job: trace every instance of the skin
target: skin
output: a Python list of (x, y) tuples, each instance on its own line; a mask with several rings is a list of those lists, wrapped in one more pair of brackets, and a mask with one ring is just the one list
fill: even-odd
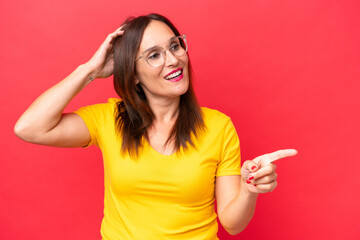
[[(179, 97), (187, 91), (189, 86), (188, 65), (188, 58), (187, 53), (180, 57), (173, 56), (170, 51), (166, 51), (165, 62), (163, 66), (157, 67), (152, 67), (146, 62), (144, 58), (140, 58), (136, 63), (137, 72), (136, 73), (136, 83), (140, 83), (144, 90), (151, 107), (156, 109), (160, 102), (172, 102), (170, 101), (178, 102)], [(175, 36), (171, 29), (164, 23), (159, 21), (151, 21), (145, 30), (136, 59), (147, 49), (156, 45), (165, 48), (169, 46), (169, 39)], [(184, 78), (177, 82), (173, 82), (163, 79), (167, 74), (179, 67), (183, 69)]]
[[(63, 113), (66, 106), (82, 89), (90, 83), (92, 79), (107, 78), (113, 74), (113, 59), (112, 44), (115, 38), (123, 34), (121, 27), (110, 33), (89, 61), (78, 66), (71, 74), (39, 96), (20, 117), (14, 128), (15, 135), (26, 141), (37, 144), (59, 147), (79, 147), (87, 145), (91, 139), (90, 133), (81, 117), (74, 113)], [(242, 166), (241, 175), (216, 177), (215, 186), (215, 192), (217, 203), (217, 210), (220, 222), (227, 231), (233, 235), (237, 234), (245, 228), (254, 214), (257, 197), (259, 193), (273, 192), (277, 185), (277, 175), (275, 171), (276, 167), (273, 162), (279, 159), (297, 155), (297, 151), (293, 149), (286, 149), (263, 155), (251, 160), (245, 161)], [(149, 130), (149, 143), (157, 152), (168, 155), (173, 154), (173, 145), (169, 144), (164, 148), (163, 146), (178, 115), (178, 109), (180, 96), (187, 91), (189, 85), (188, 68), (188, 58), (187, 54), (181, 57), (175, 57), (167, 50), (165, 64), (157, 68), (150, 67), (142, 58), (136, 62), (137, 69), (136, 80), (143, 87), (151, 108), (155, 115), (153, 126)], [(143, 51), (152, 46), (156, 45), (166, 48), (169, 40), (174, 34), (168, 26), (161, 22), (152, 21), (146, 29), (137, 56), (140, 56)], [(184, 78), (178, 82), (171, 82), (164, 79), (165, 75), (179, 67), (183, 68)]]
[(113, 52), (111, 51), (113, 40), (118, 36), (123, 34), (121, 27), (109, 34), (101, 45), (89, 61), (80, 65), (67, 77), (40, 95), (19, 118), (14, 127), (14, 133), (23, 140), (31, 143), (49, 146), (60, 147), (79, 147), (87, 145), (91, 139), (90, 134), (84, 122), (81, 117), (74, 113), (63, 113), (64, 109), (75, 96), (85, 87), (90, 83), (92, 79), (110, 77), (113, 73)]
[[(140, 83), (144, 91), (150, 106), (155, 116), (153, 125), (148, 132), (150, 145), (157, 151), (165, 155), (171, 155), (173, 152), (173, 143), (165, 146), (164, 145), (173, 126), (178, 116), (178, 108), (181, 94), (185, 94), (189, 86), (188, 61), (187, 53), (180, 57), (173, 56), (170, 51), (166, 51), (165, 64), (159, 67), (152, 67), (142, 58), (135, 62), (137, 71), (136, 76), (136, 83)], [(137, 58), (146, 50), (154, 46), (159, 46), (164, 48), (168, 47), (170, 39), (176, 35), (171, 30), (165, 23), (158, 21), (151, 21), (145, 30), (136, 58)], [(174, 82), (169, 81), (164, 78), (169, 73), (178, 68), (183, 68), (183, 77), (180, 81)]]
[(216, 186), (215, 188), (217, 204), (217, 210), (220, 222), (230, 235), (235, 235), (241, 232), (247, 225), (250, 221), (254, 213), (257, 199), (259, 193), (263, 193), (272, 192), (277, 186), (277, 175), (275, 171), (276, 166), (273, 162), (280, 159), (295, 156), (298, 152), (294, 149), (285, 149), (262, 155), (257, 157), (252, 160), (248, 160), (244, 162), (241, 168), (241, 176), (222, 176), (216, 178)]

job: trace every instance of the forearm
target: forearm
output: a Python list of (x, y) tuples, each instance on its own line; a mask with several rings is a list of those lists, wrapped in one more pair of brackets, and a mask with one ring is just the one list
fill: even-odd
[(232, 235), (235, 235), (241, 232), (248, 224), (252, 218), (255, 212), (256, 202), (258, 194), (248, 192), (243, 185), (247, 183), (240, 182), (242, 183), (239, 193), (225, 208), (222, 213), (221, 218), (221, 223), (225, 229)]
[(17, 122), (15, 126), (15, 133), (19, 136), (25, 138), (35, 137), (34, 135), (42, 134), (47, 132), (56, 126), (60, 120), (64, 109), (75, 95), (79, 92), (90, 82), (91, 68), (84, 64), (77, 67), (69, 76), (46, 91), (36, 99), (22, 115)]

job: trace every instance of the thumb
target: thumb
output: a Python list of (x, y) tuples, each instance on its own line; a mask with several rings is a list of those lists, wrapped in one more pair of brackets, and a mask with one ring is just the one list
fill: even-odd
[(252, 160), (249, 160), (245, 161), (242, 167), (242, 170), (244, 170), (244, 173), (249, 173), (247, 174), (254, 172), (255, 172), (259, 169), (259, 165), (256, 165), (258, 164), (254, 161)]

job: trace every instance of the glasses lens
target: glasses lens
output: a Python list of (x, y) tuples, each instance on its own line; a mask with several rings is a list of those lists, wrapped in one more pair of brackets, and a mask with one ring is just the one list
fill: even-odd
[(157, 67), (162, 65), (164, 61), (162, 51), (162, 49), (159, 48), (155, 49), (147, 54), (146, 59), (149, 64), (154, 67)]
[[(170, 43), (169, 50), (174, 56), (179, 56), (177, 57), (184, 55), (187, 51), (187, 44), (184, 34), (183, 36), (179, 36), (173, 39)], [(160, 48), (157, 48), (147, 54), (146, 59), (149, 64), (150, 65), (154, 67), (158, 67), (163, 65), (165, 61), (164, 55), (164, 49)]]
[(187, 48), (186, 44), (182, 36), (180, 36), (176, 38), (171, 42), (169, 49), (173, 55), (177, 56), (181, 56), (186, 52)]

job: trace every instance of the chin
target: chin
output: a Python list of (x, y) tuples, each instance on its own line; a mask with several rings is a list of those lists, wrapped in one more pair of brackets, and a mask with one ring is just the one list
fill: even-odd
[(180, 96), (184, 94), (188, 91), (189, 87), (189, 82), (188, 78), (183, 78), (178, 86), (176, 86), (176, 91), (178, 96)]

